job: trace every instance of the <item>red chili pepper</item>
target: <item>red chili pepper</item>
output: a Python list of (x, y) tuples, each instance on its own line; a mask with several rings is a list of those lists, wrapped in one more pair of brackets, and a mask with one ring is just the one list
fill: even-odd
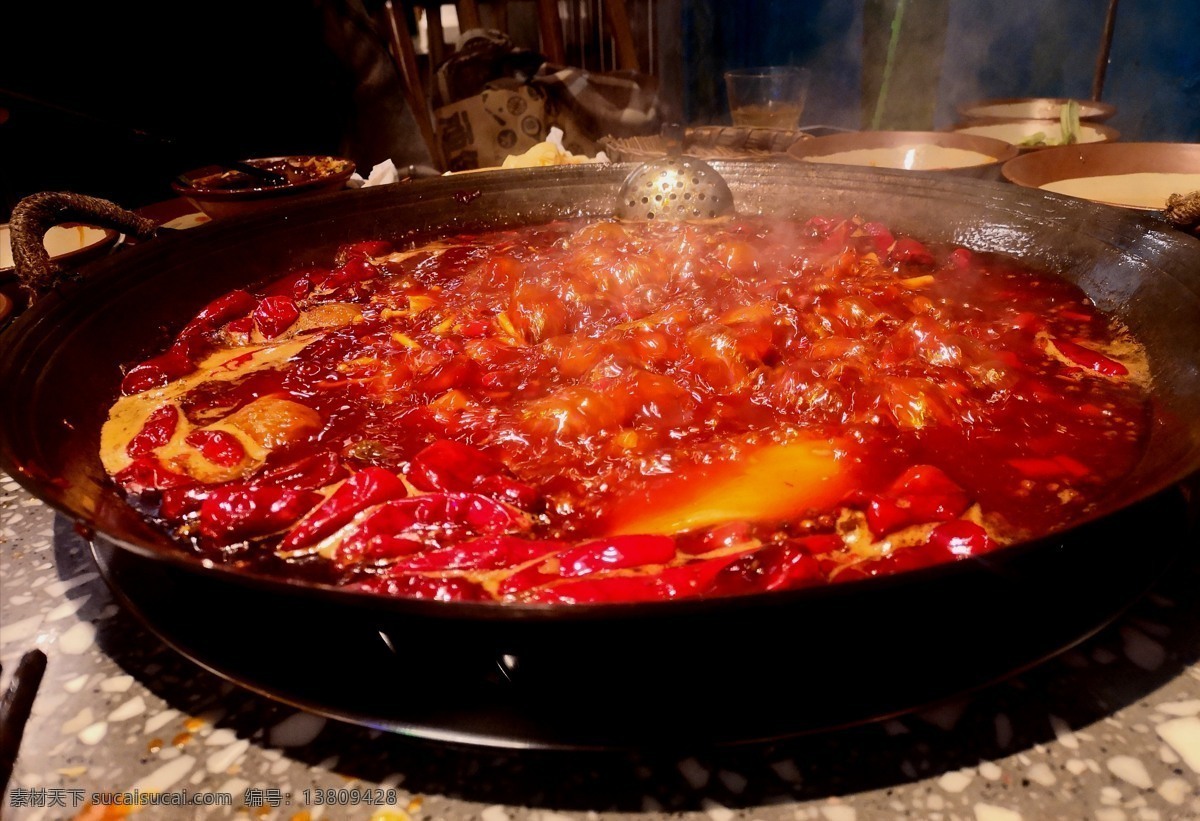
[(868, 526), (874, 536), (880, 537), (897, 531), (920, 521), (918, 517), (911, 514), (907, 507), (894, 498), (885, 496), (874, 497), (869, 503), (866, 512)]
[(248, 334), (254, 329), (254, 322), (253, 317), (247, 316), (234, 320), (226, 325), (226, 332), (234, 334)]
[(536, 558), (545, 557), (566, 547), (564, 543), (551, 541), (535, 540), (502, 535), (476, 539), (406, 558), (392, 565), (393, 569), (410, 572), (458, 570), (496, 570), (519, 565)]
[[(426, 550), (429, 546), (426, 542), (411, 535), (384, 534), (371, 539), (362, 549), (359, 559), (375, 562), (386, 562), (419, 553)], [(340, 556), (344, 552), (339, 550)]]
[(560, 565), (559, 574), (565, 577), (578, 577), (605, 570), (664, 564), (670, 562), (676, 555), (675, 541), (672, 537), (659, 535), (631, 535), (612, 537), (582, 544), (561, 553), (558, 557)]
[(931, 533), (929, 543), (934, 549), (943, 550), (954, 558), (965, 558), (984, 553), (991, 549), (992, 543), (985, 529), (975, 523), (962, 520), (956, 520), (938, 525)]
[(213, 490), (200, 505), (199, 528), (201, 535), (222, 545), (282, 530), (295, 522), (313, 507), (321, 498), (319, 494), (309, 491), (296, 491), (274, 487), (226, 486)]
[(223, 467), (232, 467), (242, 462), (246, 455), (245, 448), (235, 435), (227, 431), (221, 430), (194, 430), (185, 439), (186, 444), (198, 450), (208, 461)]
[(966, 492), (938, 468), (930, 465), (918, 465), (908, 469), (883, 493), (869, 499), (866, 513), (868, 526), (876, 537), (900, 530), (907, 525), (956, 519), (967, 509), (971, 501)]
[(435, 341), (432, 346), (435, 351), (448, 357), (452, 357), (462, 353), (464, 349), (462, 344), (457, 339), (448, 338), (440, 338)]
[(476, 492), (499, 500), (524, 510), (531, 511), (536, 511), (544, 506), (544, 500), (541, 494), (534, 488), (505, 476), (495, 475), (484, 478), (474, 488)]
[(891, 248), (889, 259), (893, 262), (908, 262), (924, 264), (932, 263), (934, 259), (924, 244), (912, 238), (904, 237), (897, 240)]
[(1012, 318), (1011, 323), (1013, 328), (1024, 331), (1031, 331), (1035, 332), (1045, 325), (1039, 316), (1031, 312), (1025, 311), (1018, 314)]
[(179, 350), (171, 349), (134, 367), (127, 372), (121, 383), (121, 395), (130, 395), (166, 385), (173, 380), (193, 372), (196, 368), (192, 361)]
[(479, 381), (480, 385), (488, 391), (499, 392), (505, 394), (509, 391), (511, 382), (513, 378), (513, 374), (508, 371), (487, 371), (480, 376)]
[(743, 555), (723, 569), (715, 578), (705, 595), (725, 596), (794, 588), (821, 581), (824, 577), (816, 559), (810, 554), (793, 545), (770, 545)]
[(352, 520), (358, 513), (367, 508), (391, 500), (407, 497), (407, 490), (403, 482), (392, 472), (380, 467), (368, 467), (350, 477), (323, 503), (290, 532), (281, 545), (282, 550), (294, 550), (300, 547), (317, 542), (333, 533)]
[(846, 546), (840, 537), (830, 534), (799, 537), (789, 540), (788, 544), (794, 544), (799, 548), (813, 555), (823, 555), (842, 549)]
[(253, 313), (253, 321), (263, 336), (268, 339), (274, 338), (284, 332), (299, 318), (300, 312), (294, 300), (289, 296), (265, 296)]
[(402, 575), (394, 577), (388, 576), (372, 577), (358, 584), (360, 588), (374, 593), (399, 597), (445, 601), (484, 601), (490, 598), (484, 589), (476, 583), (456, 578), (444, 579), (419, 575)]
[(533, 589), (523, 596), (518, 596), (521, 600), (538, 603), (578, 604), (665, 600), (694, 597), (710, 590), (719, 573), (738, 560), (738, 555), (698, 561), (666, 569), (655, 575), (627, 575), (590, 577)]
[(322, 285), (328, 288), (336, 288), (353, 283), (371, 280), (379, 276), (379, 269), (361, 256), (349, 257), (343, 264), (333, 270)]
[(948, 256), (954, 268), (961, 270), (971, 267), (974, 261), (974, 254), (969, 250), (965, 248), (957, 248)]
[(854, 578), (862, 578), (896, 574), (902, 572), (919, 569), (950, 560), (942, 550), (933, 551), (927, 544), (895, 551), (887, 556), (866, 562), (847, 569), (834, 577), (836, 581), (848, 581)]
[(1008, 464), (1025, 476), (1037, 478), (1044, 478), (1062, 475), (1063, 470), (1062, 466), (1052, 458), (1040, 457), (1015, 457), (1007, 460)]
[(464, 356), (456, 356), (447, 360), (441, 365), (428, 377), (414, 385), (414, 389), (418, 392), (429, 396), (438, 395), (448, 390), (461, 387), (469, 383), (478, 372), (479, 368), (475, 362)]
[(214, 300), (198, 313), (192, 321), (188, 323), (180, 333), (178, 338), (182, 340), (190, 340), (204, 335), (249, 312), (255, 308), (257, 301), (250, 293), (244, 290), (234, 290)]
[(1081, 478), (1090, 474), (1091, 470), (1081, 462), (1073, 457), (1065, 454), (1061, 454), (1055, 457), (1056, 461), (1061, 465), (1066, 473), (1076, 478)]
[(516, 510), (484, 496), (466, 493), (432, 493), (414, 497), (397, 499), (383, 503), (349, 533), (338, 547), (338, 559), (344, 563), (353, 562), (370, 553), (373, 544), (395, 538), (413, 539), (426, 542), (435, 537), (458, 540), (466, 538), (524, 531), (528, 528), (529, 519)]
[(478, 338), (486, 336), (490, 329), (490, 324), (482, 320), (472, 320), (462, 324), (460, 331), (461, 336), (468, 338)]
[[(419, 541), (412, 536), (421, 535), (414, 529), (424, 505), (420, 500), (426, 497), (397, 499), (383, 504), (357, 524), (353, 530), (338, 544), (334, 558), (340, 565), (350, 565), (360, 562), (372, 550), (374, 545), (401, 538), (410, 541)], [(322, 539), (353, 519), (359, 511), (354, 510), (339, 524), (323, 529)], [(316, 541), (310, 538), (305, 541)], [(287, 541), (282, 547), (287, 547)]]
[(493, 457), (476, 448), (450, 440), (439, 440), (420, 451), (412, 460), (408, 478), (411, 483), (422, 490), (465, 491), (473, 490), (478, 483), (491, 476), (502, 475), (505, 471), (503, 464)]
[(818, 237), (827, 235), (831, 230), (844, 224), (844, 220), (832, 217), (814, 216), (805, 223), (805, 227), (812, 229)]
[(654, 576), (610, 576), (605, 578), (585, 579), (536, 589), (522, 599), (534, 603), (557, 604), (587, 604), (613, 602), (632, 602), (664, 599), (664, 593)]
[(314, 281), (323, 281), (329, 276), (330, 271), (326, 269), (304, 269), (292, 273), (269, 284), (262, 292), (264, 296), (288, 296), (295, 300), (303, 299), (311, 293)]
[(674, 599), (701, 595), (711, 588), (719, 573), (727, 567), (741, 558), (745, 553), (735, 554), (700, 560), (677, 566), (665, 568), (657, 576), (662, 598)]
[(157, 490), (194, 484), (194, 480), (187, 476), (169, 470), (152, 457), (142, 457), (137, 459), (126, 468), (114, 475), (114, 479), (127, 491), (138, 494), (151, 490)]
[(884, 224), (879, 222), (867, 222), (862, 225), (860, 229), (864, 234), (871, 238), (872, 244), (876, 252), (881, 254), (886, 253), (895, 241), (894, 236)]
[(287, 487), (297, 490), (314, 490), (326, 486), (347, 476), (349, 472), (342, 464), (339, 456), (332, 451), (303, 457), (295, 461), (263, 472), (257, 479), (257, 483)]
[(698, 538), (676, 537), (676, 547), (680, 552), (690, 555), (698, 555), (748, 542), (752, 539), (748, 522), (731, 522), (716, 526), (704, 533)]
[(175, 405), (165, 405), (156, 409), (148, 416), (141, 429), (130, 441), (126, 448), (126, 453), (131, 457), (136, 458), (148, 455), (153, 451), (167, 444), (178, 428), (179, 412)]
[(555, 574), (550, 574), (542, 571), (545, 562), (536, 562), (515, 572), (503, 579), (497, 587), (498, 593), (503, 597), (515, 597), (533, 590), (560, 577)]
[(932, 566), (970, 557), (986, 552), (995, 546), (983, 528), (971, 522), (957, 519), (936, 526), (925, 544), (898, 550), (888, 556), (850, 568), (835, 577), (835, 581), (845, 581), (866, 576), (888, 575)]
[(348, 245), (343, 248), (341, 252), (341, 257), (348, 258), (353, 256), (368, 257), (381, 257), (392, 253), (393, 247), (390, 242), (377, 240), (375, 241), (365, 241)]
[(430, 494), (422, 498), (429, 500), (431, 514), (441, 522), (466, 528), (475, 533), (484, 535), (525, 530), (529, 525), (529, 517), (513, 508), (488, 497), (472, 493), (448, 493), (444, 494)]
[(186, 516), (199, 510), (203, 502), (212, 492), (215, 488), (208, 486), (180, 486), (167, 488), (162, 491), (158, 515), (169, 521), (178, 522)]
[(847, 221), (843, 220), (830, 227), (824, 232), (822, 240), (816, 250), (821, 254), (834, 254), (846, 249), (850, 238), (850, 225)]
[(995, 356), (1001, 363), (1010, 369), (1020, 369), (1024, 366), (1022, 361), (1015, 352), (1006, 350), (995, 351)]
[(1081, 367), (1109, 376), (1123, 376), (1128, 374), (1128, 370), (1123, 364), (1100, 353), (1073, 342), (1056, 338), (1051, 341), (1062, 355)]

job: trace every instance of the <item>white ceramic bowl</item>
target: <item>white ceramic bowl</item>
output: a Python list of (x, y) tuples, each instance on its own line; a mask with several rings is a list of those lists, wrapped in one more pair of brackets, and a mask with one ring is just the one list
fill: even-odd
[[(1070, 102), (1071, 98), (1003, 98), (980, 100), (964, 103), (957, 107), (959, 114), (966, 119), (1048, 119), (1055, 120), (1059, 118), (1062, 105)], [(1104, 121), (1112, 117), (1116, 112), (1115, 106), (1099, 101), (1084, 100), (1076, 99), (1080, 106), (1080, 120)]]
[(788, 154), (796, 159), (808, 162), (842, 164), (925, 172), (935, 172), (982, 178), (999, 178), (999, 169), (1002, 163), (1017, 156), (1018, 152), (1011, 144), (991, 138), (945, 132), (901, 131), (865, 131), (830, 135), (797, 142), (788, 149)]
[[(957, 124), (952, 129), (953, 133), (973, 135), (993, 138), (1012, 144), (1022, 151), (1030, 151), (1057, 146), (1061, 138), (1061, 127), (1057, 121), (1033, 119), (1015, 119), (1011, 120), (972, 120)], [(1077, 144), (1116, 141), (1120, 134), (1110, 127), (1093, 122), (1081, 121), (1078, 134)], [(1041, 134), (1045, 144), (1037, 145), (1022, 143)]]
[[(101, 253), (117, 242), (118, 235), (115, 231), (82, 225), (63, 225), (52, 227), (47, 233), (44, 239), (44, 245), (51, 258), (56, 261), (70, 260), (81, 262)], [(4, 223), (0, 228), (0, 274), (12, 274), (14, 267), (14, 263), (10, 242), (10, 226)]]

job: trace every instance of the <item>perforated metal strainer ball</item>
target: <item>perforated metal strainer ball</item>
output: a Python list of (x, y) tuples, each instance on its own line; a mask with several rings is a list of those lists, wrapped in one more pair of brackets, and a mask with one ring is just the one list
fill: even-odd
[(635, 168), (624, 181), (618, 193), (616, 216), (623, 220), (673, 220), (710, 219), (734, 213), (734, 202), (732, 193), (723, 177), (707, 163), (691, 157), (669, 156), (665, 158), (648, 161)]

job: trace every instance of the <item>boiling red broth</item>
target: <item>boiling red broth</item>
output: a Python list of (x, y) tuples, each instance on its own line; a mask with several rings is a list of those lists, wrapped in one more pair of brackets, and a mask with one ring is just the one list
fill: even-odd
[[(215, 464), (239, 464), (238, 442), (197, 431), (264, 397), (281, 397), (317, 412), (303, 436), (289, 438), (234, 480), (197, 481), (164, 445), (181, 432), (143, 428), (135, 462), (115, 478), (187, 548), (220, 560), (401, 596), (562, 603), (716, 596), (842, 581), (960, 559), (1064, 527), (1095, 512), (1140, 456), (1148, 425), (1147, 369), (1142, 352), (1115, 320), (1101, 313), (1076, 285), (1008, 258), (895, 237), (883, 224), (819, 217), (805, 222), (747, 219), (705, 224), (568, 222), (456, 237), (411, 253), (373, 242), (343, 248), (330, 268), (294, 271), (255, 294), (236, 292), (209, 306), (167, 353), (130, 371), (123, 391), (147, 397), (221, 347), (313, 339), (285, 362), (230, 380), (192, 386), (162, 418), (192, 430), (186, 443)], [(298, 331), (309, 312), (331, 304), (358, 314), (352, 321)]]

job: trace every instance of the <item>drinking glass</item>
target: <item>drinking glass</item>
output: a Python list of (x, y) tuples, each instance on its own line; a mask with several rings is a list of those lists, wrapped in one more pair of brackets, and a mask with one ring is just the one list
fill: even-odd
[(733, 125), (738, 126), (794, 130), (799, 124), (805, 104), (810, 81), (810, 71), (804, 68), (789, 66), (770, 66), (729, 70), (725, 74), (729, 104)]

